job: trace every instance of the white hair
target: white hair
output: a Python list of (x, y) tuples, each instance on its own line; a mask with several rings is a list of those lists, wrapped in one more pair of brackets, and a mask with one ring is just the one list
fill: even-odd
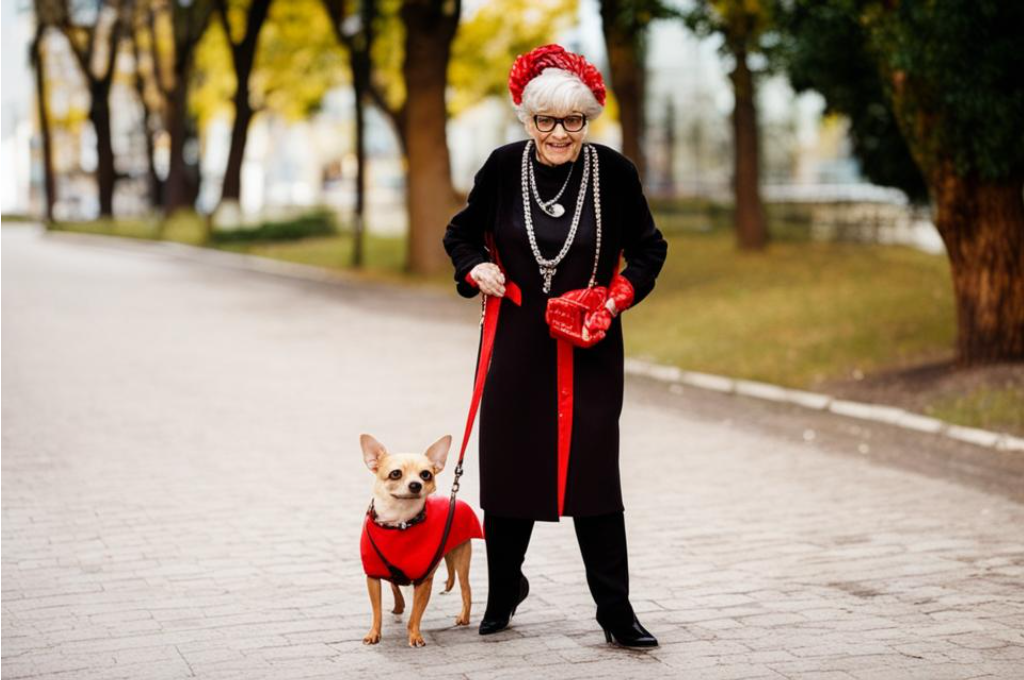
[(580, 111), (585, 115), (588, 121), (597, 118), (603, 110), (603, 106), (598, 103), (592, 91), (575, 73), (559, 68), (549, 67), (529, 82), (523, 90), (521, 104), (515, 106), (516, 114), (520, 121), (526, 124), (536, 113)]

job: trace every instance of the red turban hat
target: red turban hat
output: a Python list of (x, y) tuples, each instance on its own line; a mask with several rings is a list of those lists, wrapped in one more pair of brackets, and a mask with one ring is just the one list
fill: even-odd
[(573, 73), (590, 89), (601, 106), (605, 104), (606, 92), (603, 79), (599, 71), (582, 56), (568, 51), (556, 43), (539, 47), (524, 55), (518, 55), (511, 69), (508, 82), (509, 90), (516, 105), (521, 104), (523, 91), (529, 82), (548, 68), (559, 68)]

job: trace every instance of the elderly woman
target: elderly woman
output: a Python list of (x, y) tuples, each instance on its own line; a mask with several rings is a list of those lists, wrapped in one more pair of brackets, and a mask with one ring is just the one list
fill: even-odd
[[(452, 260), (459, 294), (503, 297), (481, 404), (479, 438), (481, 502), (488, 559), (489, 596), (479, 634), (502, 631), (530, 589), (521, 570), (534, 522), (573, 517), (588, 582), (607, 641), (629, 646), (656, 646), (658, 641), (638, 622), (629, 600), (626, 535), (619, 472), (619, 420), (623, 398), (623, 340), (619, 314), (651, 293), (666, 256), (667, 244), (653, 222), (634, 164), (608, 146), (584, 143), (590, 122), (602, 113), (606, 93), (600, 73), (582, 57), (550, 44), (516, 58), (508, 83), (517, 114), (530, 138), (495, 149), (478, 172), (464, 208), (450, 220), (443, 243)], [(627, 266), (618, 273), (621, 257)]]

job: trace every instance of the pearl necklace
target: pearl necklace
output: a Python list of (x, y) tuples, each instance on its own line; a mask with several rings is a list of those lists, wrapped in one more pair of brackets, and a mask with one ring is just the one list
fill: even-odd
[(582, 149), (584, 156), (583, 176), (569, 233), (558, 255), (551, 259), (543, 259), (536, 241), (532, 218), (532, 203), (529, 185), (530, 171), (530, 151), (534, 141), (529, 140), (524, 148), (521, 167), (521, 182), (524, 211), (524, 219), (529, 240), (533, 254), (544, 282), (542, 288), (544, 293), (550, 293), (551, 283), (557, 268), (568, 252), (575, 237), (588, 187), (591, 163), (593, 167), (594, 182), (593, 187), (596, 229), (596, 246), (593, 268), (587, 287), (595, 286), (600, 251), (602, 228), (601, 216), (598, 153), (589, 144), (585, 144)]
[(535, 178), (534, 163), (529, 163), (529, 180), (533, 195), (540, 208), (547, 214), (552, 217), (558, 218), (565, 214), (565, 208), (557, 202), (568, 186), (575, 167), (574, 163), (570, 165), (570, 169), (565, 181), (556, 196), (548, 201), (543, 201), (539, 194)]

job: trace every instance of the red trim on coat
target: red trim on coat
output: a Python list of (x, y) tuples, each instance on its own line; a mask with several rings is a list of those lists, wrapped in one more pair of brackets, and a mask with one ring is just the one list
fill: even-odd
[(558, 339), (557, 344), (558, 436), (558, 516), (564, 515), (564, 502), (571, 443), (573, 412), (573, 357), (574, 347), (568, 340)]
[[(564, 515), (564, 504), (568, 467), (570, 457), (573, 419), (574, 389), (573, 383), (574, 369), (573, 365), (574, 345), (566, 340), (558, 339), (557, 344), (557, 384), (558, 430), (557, 459), (558, 467), (558, 516)], [(621, 250), (613, 274), (613, 279), (622, 277), (618, 273), (622, 260), (623, 254)], [(632, 287), (628, 280), (623, 279), (626, 285)]]

